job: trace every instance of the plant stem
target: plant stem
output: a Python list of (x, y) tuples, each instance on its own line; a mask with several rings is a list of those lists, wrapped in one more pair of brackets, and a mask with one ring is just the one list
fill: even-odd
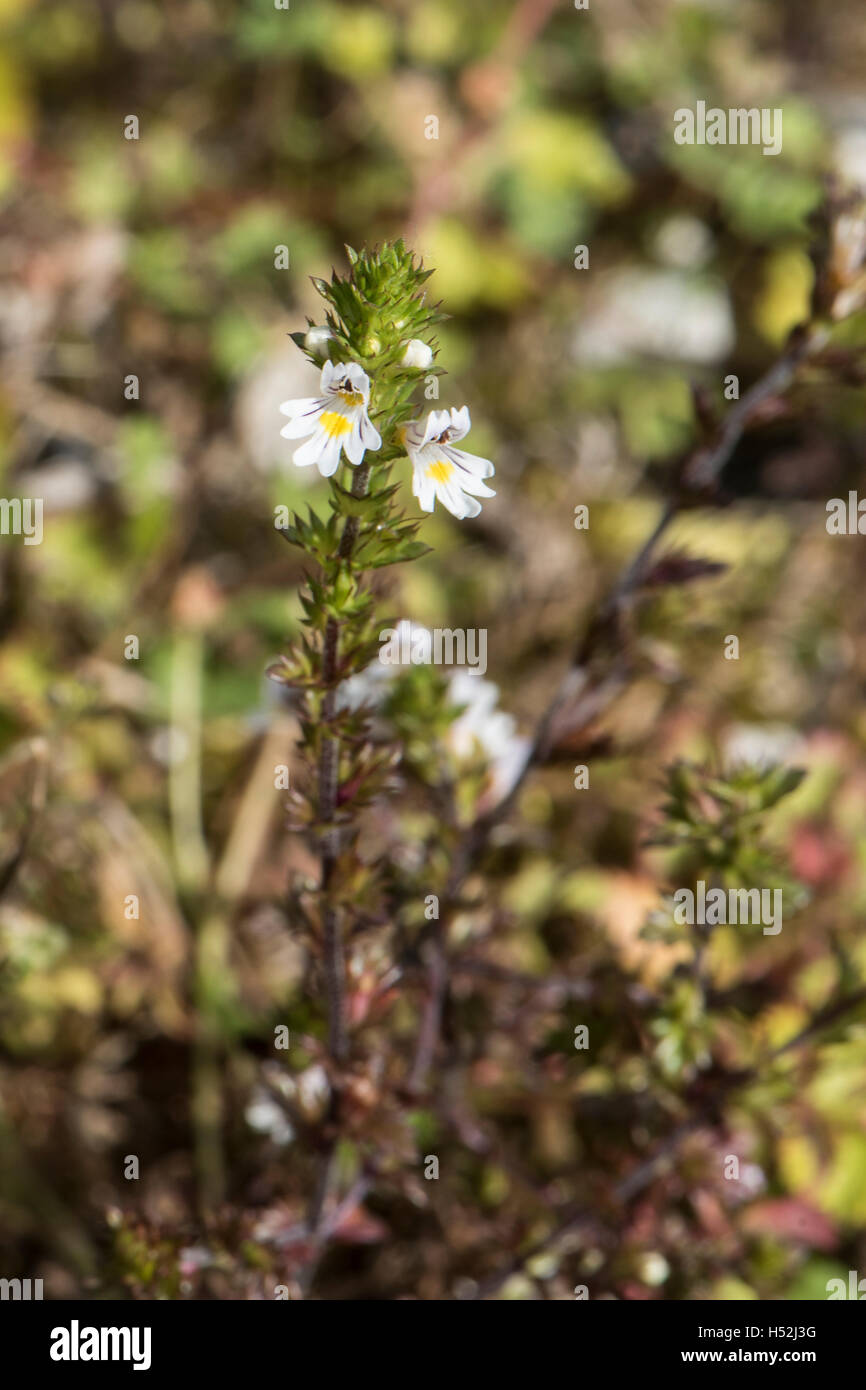
[[(319, 819), (323, 829), (321, 845), (321, 882), (325, 987), (328, 1007), (328, 1049), (334, 1060), (341, 1062), (347, 1057), (348, 1043), (344, 1013), (345, 962), (338, 910), (330, 899), (338, 852), (338, 832), (335, 826), (339, 779), (339, 738), (327, 732), (321, 742), (318, 770)], [(322, 659), (322, 680), (325, 690), (321, 717), (326, 730), (335, 717), (338, 683), (339, 623), (330, 618), (325, 631)], [(349, 563), (360, 527), (359, 517), (347, 517), (337, 552), (341, 561)], [(354, 469), (351, 492), (354, 497), (365, 497), (369, 487), (370, 467), (363, 464)]]
[(201, 819), (201, 768), (202, 678), (204, 658), (204, 638), (199, 630), (179, 628), (174, 635), (171, 659), (171, 735), (179, 741), (181, 747), (173, 748), (169, 773), (169, 788), (172, 842), (178, 880), (186, 890), (197, 894), (203, 889), (209, 874), (209, 857)]

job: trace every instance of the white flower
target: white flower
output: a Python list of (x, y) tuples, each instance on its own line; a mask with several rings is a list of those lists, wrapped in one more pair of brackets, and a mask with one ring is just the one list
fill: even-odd
[(278, 1145), (285, 1145), (293, 1139), (295, 1132), (284, 1111), (269, 1093), (262, 1088), (257, 1088), (245, 1110), (245, 1118), (250, 1127), (258, 1132), (266, 1134)]
[(302, 1109), (309, 1114), (323, 1111), (330, 1094), (330, 1086), (326, 1070), (319, 1064), (313, 1064), (295, 1077), (296, 1094)]
[(429, 345), (418, 339), (412, 339), (407, 341), (402, 361), (403, 366), (424, 370), (433, 363), (433, 352)]
[(741, 724), (734, 724), (728, 731), (724, 739), (724, 749), (727, 762), (734, 766), (747, 765), (759, 768), (766, 768), (773, 764), (789, 761), (794, 755), (798, 739), (796, 731), (791, 727), (781, 724)]
[(646, 269), (626, 267), (599, 281), (595, 298), (581, 319), (573, 340), (579, 363), (613, 365), (643, 356), (711, 364), (728, 355), (736, 338), (734, 320), (728, 291), (716, 283), (676, 269)]
[(322, 354), (326, 351), (328, 342), (333, 336), (330, 328), (326, 326), (311, 326), (307, 331), (304, 341), (304, 346), (308, 352)]
[[(358, 710), (362, 705), (376, 706), (381, 705), (387, 697), (390, 684), (401, 671), (400, 665), (382, 661), (380, 648), (379, 657), (357, 673), (343, 681), (337, 688), (336, 704), (338, 709)], [(426, 627), (404, 618), (398, 622), (393, 639), (394, 650), (401, 651), (404, 643), (411, 649), (429, 649), (432, 645), (432, 634)]]
[(321, 379), (321, 396), (288, 401), (280, 405), (280, 411), (289, 417), (289, 422), (280, 432), (283, 438), (295, 439), (311, 436), (294, 454), (294, 463), (301, 467), (316, 464), (322, 477), (332, 476), (339, 465), (341, 448), (351, 464), (357, 465), (362, 462), (366, 449), (376, 450), (381, 447), (381, 437), (367, 416), (370, 389), (370, 380), (358, 364), (335, 364), (328, 361), (323, 364)]
[(403, 430), (403, 442), (413, 466), (413, 491), (422, 510), (432, 513), (437, 497), (457, 519), (477, 516), (482, 508), (476, 497), (490, 497), (496, 494), (480, 480), (492, 475), (495, 469), (490, 461), (454, 448), (451, 441), (463, 439), (471, 425), (468, 407), (458, 409), (430, 411), (426, 422), (414, 421)]
[[(499, 690), (494, 683), (480, 678), (473, 669), (459, 668), (451, 674), (446, 697), (451, 704), (464, 707), (445, 732), (445, 745), (458, 767), (476, 763), (480, 754), (486, 764), (485, 786), (478, 809), (482, 811), (499, 803), (511, 790), (525, 768), (532, 746), (530, 738), (519, 735), (515, 718), (498, 708)], [(407, 668), (375, 661), (338, 686), (337, 705), (339, 709), (358, 709), (364, 704), (378, 709), (384, 704), (394, 681)], [(405, 640), (413, 645), (432, 644), (433, 634), (421, 624), (403, 618), (397, 625), (395, 643)]]
[(497, 708), (499, 691), (496, 685), (462, 669), (455, 672), (449, 684), (448, 698), (451, 703), (465, 707), (448, 729), (447, 740), (453, 754), (460, 760), (468, 759), (478, 747), (488, 761), (490, 784), (487, 798), (492, 805), (508, 794), (523, 771), (531, 749), (531, 741), (517, 733), (517, 724), (512, 716)]

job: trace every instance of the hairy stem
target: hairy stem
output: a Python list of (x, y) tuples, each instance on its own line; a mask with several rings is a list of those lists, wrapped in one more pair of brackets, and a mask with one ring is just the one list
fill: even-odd
[[(345, 962), (338, 910), (330, 899), (338, 852), (338, 832), (334, 824), (338, 799), (340, 747), (338, 737), (327, 732), (321, 742), (318, 767), (319, 817), (322, 828), (321, 851), (321, 878), (324, 968), (328, 1015), (328, 1049), (335, 1061), (344, 1062), (348, 1052), (348, 1037), (346, 1029), (344, 1003)], [(332, 724), (335, 715), (338, 684), (339, 624), (335, 619), (330, 619), (325, 630), (322, 659), (322, 681), (326, 691), (322, 708), (322, 721), (326, 729)], [(358, 517), (347, 517), (338, 550), (340, 561), (349, 563), (361, 523)], [(369, 489), (370, 467), (362, 464), (353, 471), (352, 496), (364, 497)]]

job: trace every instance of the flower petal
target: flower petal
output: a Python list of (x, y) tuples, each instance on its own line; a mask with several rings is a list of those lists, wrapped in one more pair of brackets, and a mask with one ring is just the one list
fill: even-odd
[(442, 450), (446, 457), (464, 471), (476, 477), (488, 477), (493, 475), (495, 471), (493, 463), (488, 459), (445, 445)]
[(424, 468), (416, 466), (413, 470), (413, 476), (412, 485), (413, 493), (418, 500), (421, 510), (432, 513), (435, 504), (436, 488), (433, 480), (427, 477)]
[(450, 412), (443, 409), (429, 412), (423, 431), (420, 447), (422, 447), (442, 433), (450, 424)]
[(338, 438), (329, 438), (325, 444), (318, 465), (321, 476), (330, 477), (336, 472), (339, 465), (342, 441)]
[(347, 459), (354, 465), (359, 465), (363, 460), (365, 449), (361, 433), (362, 417), (356, 413), (353, 419), (351, 433), (344, 438), (343, 446)]
[(281, 403), (279, 407), (280, 412), (291, 417), (304, 414), (319, 407), (323, 404), (321, 398), (300, 398)]
[(452, 440), (460, 440), (468, 433), (471, 427), (471, 420), (468, 406), (464, 406), (459, 409), (451, 408), (449, 430)]
[(318, 425), (324, 408), (329, 403), (325, 401), (315, 401), (310, 408), (301, 415), (291, 417), (289, 421), (280, 431), (282, 437), (289, 439), (301, 438), (314, 432)]
[(379, 432), (370, 420), (365, 411), (361, 415), (359, 428), (361, 440), (365, 449), (369, 449), (374, 451), (381, 448), (382, 440)]
[(295, 450), (293, 457), (294, 464), (300, 467), (306, 467), (314, 464), (318, 466), (327, 438), (323, 431), (317, 430), (305, 443)]
[(370, 380), (359, 364), (351, 363), (343, 366), (343, 374), (348, 380), (354, 389), (359, 391), (363, 394), (365, 402), (368, 400), (370, 391)]

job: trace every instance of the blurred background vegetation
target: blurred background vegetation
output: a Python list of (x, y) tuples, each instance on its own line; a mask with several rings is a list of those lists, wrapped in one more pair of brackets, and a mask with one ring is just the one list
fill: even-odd
[[(315, 956), (285, 903), (288, 879), (317, 872), (304, 843), (289, 835), (272, 768), (293, 762), (294, 718), (263, 672), (297, 630), (302, 563), (273, 530), (274, 506), (324, 503), (325, 484), (292, 466), (277, 405), (312, 390), (317, 376), (287, 338), (318, 312), (309, 277), (345, 265), (343, 248), (403, 234), (436, 272), (429, 287), (452, 316), (440, 331), (441, 403), (472, 406), (472, 449), (497, 461), (497, 498), (462, 526), (440, 510), (423, 527), (432, 554), (378, 581), (384, 612), (427, 624), (489, 629), (489, 672), (507, 709), (527, 733), (600, 599), (656, 522), (671, 466), (696, 439), (693, 383), (720, 414), (728, 372), (746, 388), (775, 358), (810, 299), (809, 221), (828, 177), (866, 184), (866, 32), (855, 0), (593, 0), (587, 12), (560, 0), (384, 0), (377, 4), (261, 0), (0, 0), (0, 460), (5, 495), (44, 498), (45, 543), (0, 538), (0, 1271), (46, 1278), (46, 1297), (268, 1298), (295, 1278), (323, 1099), (322, 1008)], [(705, 1114), (693, 1089), (709, 1064), (747, 1071), (866, 977), (865, 569), (861, 538), (827, 536), (824, 503), (861, 481), (866, 405), (858, 380), (823, 377), (804, 384), (742, 442), (723, 479), (730, 506), (688, 510), (672, 527), (670, 545), (728, 566), (722, 574), (661, 592), (636, 615), (628, 678), (590, 735), (530, 779), (449, 930), (476, 967), (452, 989), (441, 1077), (423, 1103), (387, 1099), (418, 1024), (417, 995), (383, 1012), (363, 991), (390, 956), (375, 931), (360, 946), (355, 1021), (382, 1060), (340, 1153), (347, 1190), (372, 1132), (387, 1175), (344, 1211), (315, 1285), (323, 1298), (462, 1297), (515, 1257), (505, 1296), (655, 1298), (824, 1298), (827, 1279), (866, 1268), (866, 1024), (862, 1010), (835, 1022)], [(680, 758), (718, 772), (767, 759), (805, 768), (805, 779), (761, 824), (800, 896), (779, 938), (725, 931), (714, 942), (701, 996), (662, 922), (677, 851), (658, 842), (667, 766)], [(784, 108), (784, 151), (674, 145), (673, 110), (696, 102)], [(632, 1202), (613, 1190), (682, 1114), (703, 1117), (672, 1163)], [(400, 800), (371, 814), (371, 836), (429, 835), (429, 813)], [(598, 1228), (519, 1263), (574, 1202), (595, 1208)], [(846, 343), (866, 344), (866, 316), (845, 325)], [(573, 790), (575, 762), (591, 765), (590, 791)], [(440, 1182), (422, 1181), (426, 1153), (440, 1156)], [(723, 1180), (726, 1154), (740, 1156), (741, 1182)], [(274, 1053), (276, 1025), (290, 1027), (292, 1048)], [(590, 1051), (572, 1048), (578, 1023), (590, 1026)], [(740, 636), (740, 660), (722, 658), (730, 633)], [(589, 530), (572, 525), (579, 503), (590, 506)], [(124, 1178), (126, 1155), (139, 1156), (139, 1180)]]

